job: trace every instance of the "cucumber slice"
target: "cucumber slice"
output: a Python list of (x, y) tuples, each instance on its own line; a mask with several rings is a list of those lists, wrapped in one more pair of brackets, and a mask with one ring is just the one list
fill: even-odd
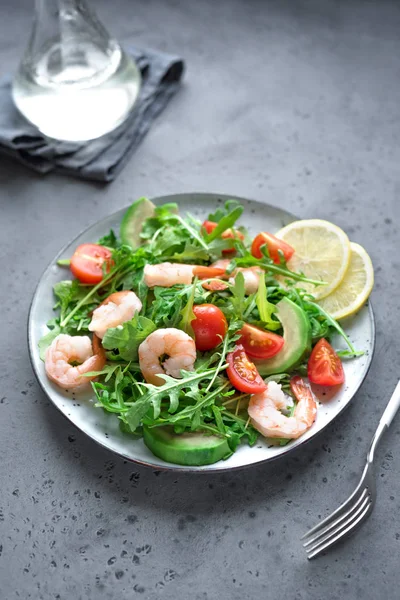
[(283, 329), (284, 345), (281, 351), (271, 359), (257, 360), (254, 361), (260, 374), (264, 376), (277, 373), (283, 373), (292, 370), (301, 360), (305, 354), (311, 347), (311, 329), (309, 321), (304, 311), (297, 305), (286, 297), (276, 304), (278, 311), (276, 314), (282, 324)]
[(226, 439), (215, 435), (209, 435), (199, 432), (189, 432), (181, 434), (175, 434), (172, 427), (168, 426), (156, 427), (152, 427), (143, 426), (143, 438), (146, 445), (154, 455), (168, 462), (182, 465), (193, 466), (199, 466), (214, 463), (232, 454)]
[(120, 236), (122, 243), (128, 245), (134, 248), (136, 248), (141, 245), (140, 235), (144, 221), (149, 217), (154, 216), (155, 206), (151, 201), (144, 197), (143, 197), (132, 204), (126, 211), (122, 219), (120, 227)]

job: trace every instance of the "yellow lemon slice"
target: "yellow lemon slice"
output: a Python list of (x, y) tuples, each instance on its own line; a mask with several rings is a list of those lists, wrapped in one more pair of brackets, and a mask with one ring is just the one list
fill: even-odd
[(317, 286), (300, 282), (298, 285), (306, 290), (319, 300), (327, 296), (338, 287), (344, 277), (349, 264), (351, 252), (349, 239), (344, 231), (332, 223), (324, 220), (312, 219), (292, 222), (279, 231), (275, 235), (289, 244), (295, 249), (295, 253), (287, 263), (288, 268), (293, 271), (302, 272), (310, 279), (325, 281), (326, 285)]
[(351, 315), (358, 311), (366, 301), (372, 290), (374, 282), (374, 269), (370, 257), (363, 247), (358, 244), (350, 242), (351, 253), (349, 266), (342, 281), (336, 289), (326, 297), (318, 301), (321, 307), (329, 313), (334, 319), (342, 319)]

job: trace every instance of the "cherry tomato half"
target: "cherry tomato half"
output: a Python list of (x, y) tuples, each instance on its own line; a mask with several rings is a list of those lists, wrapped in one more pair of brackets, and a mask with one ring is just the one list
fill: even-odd
[(217, 227), (217, 223), (212, 221), (205, 220), (202, 225), (202, 229), (203, 227), (208, 235), (209, 234)]
[(73, 274), (81, 283), (92, 284), (97, 284), (102, 280), (103, 276), (102, 265), (106, 262), (107, 266), (107, 270), (109, 270), (113, 263), (111, 259), (111, 253), (109, 249), (103, 246), (96, 244), (83, 244), (78, 246), (71, 259), (70, 268)]
[(282, 348), (284, 344), (284, 337), (249, 324), (245, 324), (240, 331), (241, 337), (239, 341), (243, 346), (246, 354), (252, 357), (262, 359), (267, 359), (276, 355)]
[(196, 317), (191, 323), (195, 336), (195, 342), (197, 350), (204, 352), (212, 349), (219, 345), (225, 337), (228, 326), (226, 318), (222, 311), (217, 307), (211, 304), (205, 304), (201, 305), (196, 305), (193, 307), (193, 311)]
[(318, 341), (318, 342), (313, 349), (308, 362), (308, 374), (309, 380), (313, 383), (328, 386), (338, 385), (344, 383), (345, 377), (343, 367), (340, 359), (329, 343), (323, 338)]
[(236, 389), (244, 393), (248, 393), (253, 394), (263, 392), (267, 387), (253, 362), (251, 362), (247, 356), (243, 346), (240, 344), (236, 346), (235, 350), (227, 355), (227, 360), (228, 364), (227, 373), (229, 380)]
[(251, 250), (252, 255), (256, 258), (262, 258), (261, 246), (266, 244), (270, 257), (274, 263), (279, 264), (280, 260), (278, 250), (282, 251), (286, 261), (288, 261), (295, 252), (294, 248), (282, 240), (267, 232), (262, 232), (253, 239)]
[[(237, 238), (244, 241), (244, 236), (241, 232), (237, 230), (227, 229), (222, 233), (221, 238), (226, 239)], [(202, 228), (209, 234), (217, 227), (218, 223), (211, 221), (203, 221)], [(223, 254), (229, 254), (235, 251), (234, 247), (228, 248), (222, 251)]]

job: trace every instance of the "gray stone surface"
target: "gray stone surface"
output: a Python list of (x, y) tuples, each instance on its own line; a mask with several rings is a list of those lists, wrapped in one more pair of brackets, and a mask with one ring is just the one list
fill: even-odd
[[(400, 415), (379, 447), (377, 459), (378, 501), (372, 516), (354, 538), (314, 562), (308, 564), (299, 539), (305, 530), (349, 495), (359, 475), (372, 432), (399, 374), (399, 248), (397, 225), (399, 214), (399, 102), (400, 8), (396, 2), (264, 1), (97, 1), (101, 18), (120, 39), (184, 54), (188, 66), (185, 85), (147, 137), (139, 151), (113, 185), (101, 186), (56, 176), (42, 178), (1, 157), (0, 164), (1, 289), (2, 325), (0, 340), (0, 600), (25, 599), (217, 599), (287, 598), (291, 600), (399, 598), (400, 502)], [(31, 371), (26, 342), (26, 319), (32, 292), (44, 268), (58, 250), (82, 228), (140, 196), (195, 190), (230, 192), (279, 205), (302, 216), (332, 219), (369, 250), (377, 272), (373, 300), (377, 324), (376, 354), (367, 380), (350, 408), (317, 439), (286, 460), (240, 472), (207, 476), (159, 473), (122, 462), (91, 442), (64, 420), (43, 395)], [(0, 0), (0, 72), (14, 69), (30, 25), (31, 1)]]

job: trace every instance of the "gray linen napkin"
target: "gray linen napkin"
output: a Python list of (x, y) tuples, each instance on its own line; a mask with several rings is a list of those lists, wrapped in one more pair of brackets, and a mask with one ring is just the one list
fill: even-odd
[(129, 47), (128, 52), (134, 59), (142, 75), (142, 85), (137, 102), (127, 120), (116, 129), (102, 137), (92, 141), (81, 143), (62, 142), (48, 139), (22, 117), (14, 105), (11, 94), (11, 78), (8, 76), (0, 80), (0, 150), (40, 173), (45, 174), (55, 169), (83, 178), (107, 182), (112, 181), (125, 165), (130, 156), (134, 152), (149, 129), (153, 121), (164, 108), (172, 96), (177, 91), (184, 69), (183, 59), (153, 50)]

